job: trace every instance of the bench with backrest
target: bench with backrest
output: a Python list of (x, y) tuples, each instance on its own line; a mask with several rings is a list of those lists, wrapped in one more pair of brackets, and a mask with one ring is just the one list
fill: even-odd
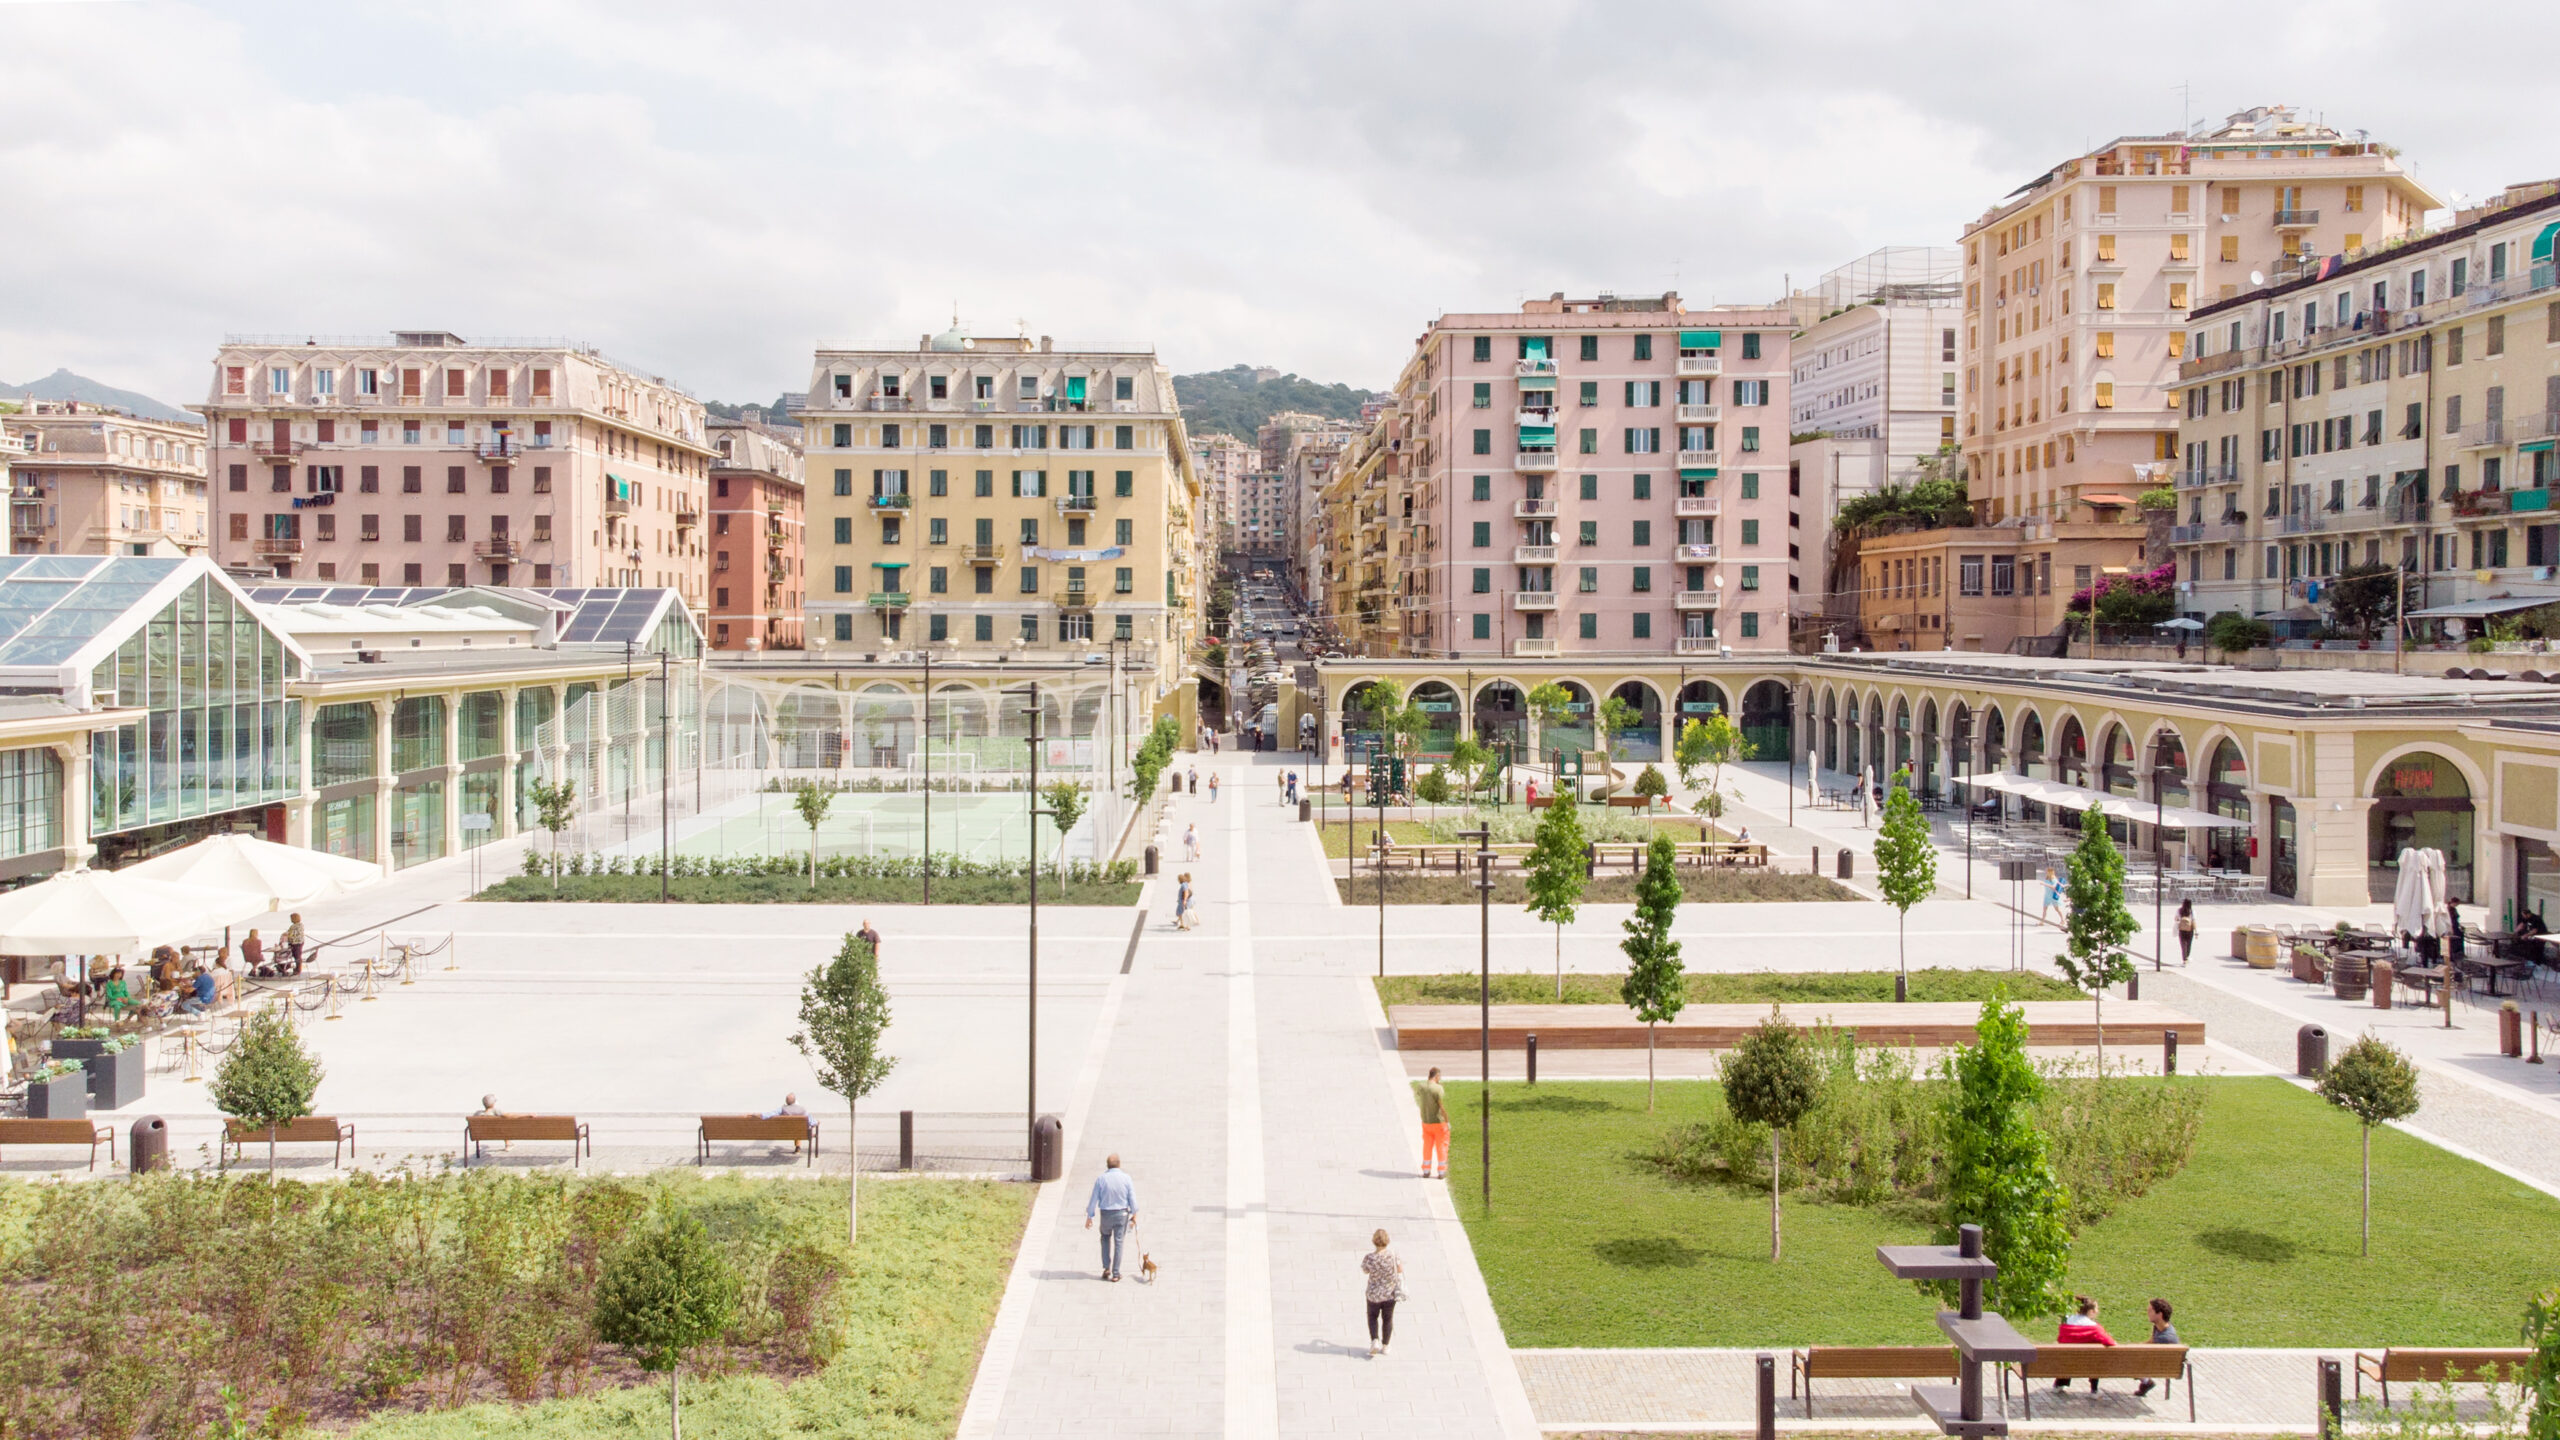
[[(331, 1144), (333, 1168), (339, 1168), (342, 1155), (352, 1157), (355, 1152), (355, 1131), (353, 1125), (331, 1117), (303, 1116), (275, 1128), (273, 1139), (274, 1144)], [(269, 1143), (268, 1129), (238, 1118), (228, 1118), (222, 1139), (225, 1163), (236, 1161), (245, 1145)]]
[[(2187, 1382), (2191, 1424), (2195, 1419), (2195, 1396), (2187, 1345), (2126, 1344), (2111, 1346), (2093, 1344), (2040, 1344), (2034, 1359), (2017, 1365), (2027, 1418), (2032, 1421), (2035, 1386), (2040, 1381), (2123, 1379), (2164, 1382), (2172, 1386), (2181, 1380)], [(2003, 1399), (2007, 1394), (2007, 1373), (2003, 1370)]]
[(1790, 1375), (1790, 1398), (1794, 1397), (1798, 1383), (1802, 1382), (1806, 1417), (1813, 1417), (1813, 1382), (1818, 1379), (1924, 1379), (1955, 1380), (1958, 1375), (1957, 1353), (1948, 1345), (1858, 1347), (1815, 1346), (1793, 1352)]
[(570, 1116), (526, 1115), (476, 1115), (467, 1116), (464, 1161), (466, 1168), (487, 1142), (540, 1141), (563, 1141), (571, 1144), (573, 1164), (592, 1153), (589, 1127)]
[(2390, 1383), (2490, 1382), (2520, 1376), (2535, 1352), (2528, 1348), (2458, 1348), (2388, 1347), (2379, 1355), (2357, 1352), (2355, 1394), (2360, 1400), (2362, 1383), (2369, 1378), (2378, 1383), (2385, 1408), (2390, 1407)]
[(718, 1143), (775, 1143), (789, 1141), (797, 1148), (805, 1147), (806, 1163), (813, 1166), (818, 1150), (819, 1124), (809, 1116), (705, 1115), (698, 1122), (697, 1163), (708, 1164), (711, 1145)]
[(83, 1119), (0, 1118), (0, 1145), (84, 1145), (89, 1147), (89, 1168), (94, 1171), (97, 1147), (103, 1145), (107, 1148), (111, 1167), (116, 1163), (114, 1126)]

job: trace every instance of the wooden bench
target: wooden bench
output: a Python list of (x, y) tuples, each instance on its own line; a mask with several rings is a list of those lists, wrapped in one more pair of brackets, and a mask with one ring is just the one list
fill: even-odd
[(2447, 1348), (2389, 1347), (2379, 1355), (2357, 1352), (2355, 1394), (2360, 1400), (2362, 1383), (2370, 1377), (2379, 1385), (2385, 1409), (2390, 1406), (2390, 1383), (2487, 1382), (2521, 1375), (2534, 1353), (2530, 1348)]
[(491, 1141), (565, 1141), (572, 1145), (573, 1165), (592, 1152), (588, 1126), (569, 1116), (521, 1115), (474, 1115), (467, 1117), (464, 1162), (466, 1169), (485, 1143)]
[[(333, 1152), (333, 1169), (339, 1167), (342, 1153), (349, 1158), (355, 1154), (355, 1131), (352, 1123), (343, 1123), (334, 1117), (303, 1116), (275, 1128), (272, 1139), (275, 1144), (331, 1144)], [(222, 1141), (225, 1164), (238, 1160), (244, 1144), (269, 1142), (269, 1131), (236, 1117), (226, 1120)]]
[(1604, 798), (1604, 803), (1611, 808), (1642, 809), (1654, 808), (1658, 797), (1612, 794)]
[[(2035, 1359), (2014, 1366), (2020, 1380), (2026, 1418), (2032, 1420), (2036, 1382), (2115, 1378), (2165, 1382), (2171, 1386), (2184, 1379), (2188, 1384), (2190, 1423), (2195, 1421), (2196, 1402), (2187, 1346), (2139, 1344), (2108, 1346), (2093, 1344), (2039, 1345)], [(2009, 1367), (2003, 1367), (2002, 1392), (2005, 1404)]]
[(85, 1145), (89, 1147), (89, 1168), (94, 1171), (97, 1146), (104, 1144), (108, 1149), (111, 1168), (116, 1163), (114, 1126), (82, 1119), (0, 1118), (0, 1145)]
[(1815, 1346), (1793, 1351), (1790, 1374), (1790, 1399), (1795, 1396), (1798, 1383), (1802, 1382), (1806, 1417), (1813, 1417), (1813, 1382), (1817, 1379), (1924, 1379), (1955, 1380), (1958, 1376), (1958, 1358), (1951, 1345), (1859, 1347)]
[(708, 1164), (711, 1146), (716, 1143), (792, 1142), (797, 1149), (805, 1145), (806, 1163), (813, 1166), (818, 1150), (819, 1125), (809, 1116), (707, 1115), (699, 1118), (697, 1157), (698, 1164)]

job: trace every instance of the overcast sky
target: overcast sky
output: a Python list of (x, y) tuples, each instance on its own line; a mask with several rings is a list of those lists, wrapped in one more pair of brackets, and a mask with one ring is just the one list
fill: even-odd
[(2555, 53), (2560, 5), (2159, 6), (1859, 4), (1492, 3), (811, 3), (489, 0), (202, 6), (143, 0), (0, 0), (0, 380), (26, 381), (62, 365), (181, 404), (204, 397), (212, 349), (225, 332), (372, 333), (401, 327), (586, 339), (710, 398), (757, 401), (805, 384), (816, 345), (904, 345), (958, 317), (975, 331), (1153, 343), (1177, 371), (1253, 362), (1365, 386), (1390, 382), (1420, 326), (1442, 310), (1509, 309), (1527, 294), (1680, 291), (1693, 302), (1761, 302), (1877, 245), (1952, 243), (1965, 220), (2078, 148), (2260, 103), (2289, 102), (2391, 143), (2437, 191), (2472, 196), (2560, 172), (2546, 67), (2495, 58)]

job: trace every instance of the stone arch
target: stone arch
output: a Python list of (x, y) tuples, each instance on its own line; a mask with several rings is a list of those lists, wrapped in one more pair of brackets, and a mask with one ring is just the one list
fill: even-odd
[(1541, 723), (1537, 742), (1542, 754), (1551, 756), (1560, 751), (1586, 751), (1596, 748), (1596, 699), (1589, 685), (1579, 680), (1559, 678), (1553, 682), (1567, 694), (1568, 715), (1559, 723)]
[(2003, 707), (1996, 702), (1989, 702), (1983, 708), (1975, 759), (1980, 768), (1997, 774), (2008, 762), (2008, 726)]
[(1423, 709), (1429, 725), (1418, 741), (1418, 752), (1444, 755), (1449, 752), (1459, 733), (1461, 703), (1457, 689), (1447, 681), (1435, 678), (1417, 682), (1408, 694), (1408, 702)]
[(1866, 702), (1867, 744), (1866, 755), (1868, 776), (1876, 794), (1880, 796), (1889, 777), (1886, 720), (1882, 691), (1870, 691)]
[(1483, 744), (1508, 743), (1518, 752), (1524, 752), (1527, 744), (1527, 714), (1524, 690), (1508, 679), (1492, 679), (1478, 686), (1469, 706), (1476, 740)]
[(2143, 747), (2141, 765), (2149, 793), (2168, 806), (2191, 807), (2193, 768), (2182, 734), (2175, 725), (2165, 722), (2159, 722)]
[(773, 737), (778, 764), (787, 769), (834, 769), (843, 766), (845, 754), (845, 708), (836, 692), (813, 684), (792, 685), (774, 704)]
[(1820, 738), (1820, 764), (1823, 769), (1836, 770), (1840, 768), (1839, 749), (1837, 691), (1826, 684), (1822, 689), (1818, 731)]
[(1785, 681), (1768, 677), (1753, 684), (1743, 693), (1740, 721), (1746, 736), (1753, 745), (1755, 757), (1764, 760), (1795, 759), (1800, 746), (1796, 736), (1793, 692)]
[(1613, 758), (1636, 762), (1655, 762), (1665, 757), (1666, 745), (1664, 704), (1660, 690), (1644, 680), (1629, 679), (1612, 688), (1610, 698), (1635, 706), (1641, 718), (1635, 728), (1620, 733), (1612, 742)]
[(2090, 777), (2089, 743), (2085, 727), (2076, 714), (2066, 710), (2049, 746), (2050, 760), (2056, 779), (2065, 783), (2087, 787)]
[(2093, 755), (2094, 774), (2098, 783), (2094, 787), (2125, 798), (2139, 798), (2143, 793), (2135, 749), (2129, 729), (2121, 720), (2105, 721), (2098, 746)]
[(1892, 761), (1888, 769), (1888, 776), (1913, 769), (1915, 783), (1919, 776), (1913, 766), (1914, 752), (1913, 714), (1909, 696), (1897, 692), (1890, 712), (1892, 732)]

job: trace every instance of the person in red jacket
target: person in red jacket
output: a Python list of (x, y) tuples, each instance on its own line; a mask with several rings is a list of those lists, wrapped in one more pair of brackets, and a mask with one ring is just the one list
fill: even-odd
[[(2089, 1345), (2113, 1346), (2117, 1344), (2098, 1321), (2098, 1303), (2084, 1295), (2075, 1297), (2075, 1313), (2064, 1317), (2059, 1322), (2056, 1343), (2066, 1345)], [(2070, 1382), (2064, 1379), (2054, 1381), (2054, 1389), (2067, 1389)], [(2088, 1382), (2093, 1395), (2099, 1389), (2099, 1380), (2092, 1378)]]

